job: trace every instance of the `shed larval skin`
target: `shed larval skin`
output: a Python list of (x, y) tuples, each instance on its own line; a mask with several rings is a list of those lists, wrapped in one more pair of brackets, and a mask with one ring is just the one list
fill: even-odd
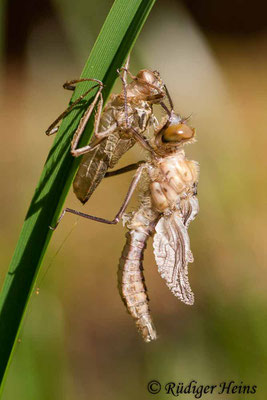
[(155, 258), (159, 273), (166, 281), (167, 285), (173, 294), (186, 304), (190, 305), (194, 304), (194, 296), (188, 280), (188, 263), (193, 263), (193, 256), (190, 247), (190, 242), (187, 230), (190, 223), (195, 217), (199, 210), (196, 192), (199, 172), (199, 168), (196, 162), (187, 159), (183, 148), (184, 144), (194, 142), (195, 130), (188, 126), (185, 120), (172, 111), (170, 115), (158, 129), (155, 136), (153, 146), (157, 156), (151, 155), (147, 162), (140, 189), (140, 204), (138, 209), (126, 216), (126, 225), (129, 230), (126, 235), (127, 239), (119, 264), (119, 272), (122, 297), (129, 312), (135, 320), (138, 329), (147, 343), (157, 338), (157, 335), (150, 314), (142, 264), (144, 250), (149, 236), (154, 236), (153, 244)]
[[(59, 128), (58, 124), (67, 114), (83, 101), (90, 92), (98, 87), (96, 94), (80, 120), (71, 142), (71, 153), (75, 158), (83, 155), (80, 166), (75, 177), (73, 184), (74, 193), (83, 204), (87, 202), (94, 191), (104, 177), (108, 169), (113, 168), (120, 158), (137, 142), (146, 149), (151, 151), (147, 136), (147, 130), (151, 126), (155, 129), (158, 124), (157, 120), (153, 113), (153, 104), (160, 104), (166, 96), (166, 88), (157, 71), (151, 71), (147, 69), (140, 70), (136, 76), (132, 75), (128, 69), (129, 57), (125, 65), (119, 72), (123, 87), (120, 94), (112, 94), (106, 106), (103, 111), (103, 96), (104, 84), (96, 78), (84, 78), (68, 81), (62, 86), (69, 90), (75, 90), (76, 85), (87, 80), (95, 84), (74, 101), (46, 130), (46, 134), (49, 136), (57, 132)], [(89, 145), (78, 147), (81, 137), (94, 111), (95, 111), (94, 124), (94, 135)], [(131, 77), (131, 82), (127, 83), (127, 75)]]
[[(80, 166), (73, 183), (73, 188), (76, 195), (82, 203), (86, 203), (98, 185), (104, 177), (107, 170), (114, 167), (123, 154), (129, 150), (136, 142), (133, 132), (143, 136), (146, 130), (152, 125), (154, 129), (158, 122), (153, 113), (153, 104), (159, 103), (165, 97), (164, 86), (158, 73), (147, 70), (141, 70), (131, 82), (125, 86), (121, 93), (117, 95), (113, 94), (104, 109), (100, 119), (99, 130), (103, 136), (107, 132), (106, 139), (102, 141), (99, 145), (87, 153), (83, 155)], [(98, 138), (94, 135), (91, 142), (92, 147)], [(127, 106), (127, 121), (125, 113), (125, 101)]]

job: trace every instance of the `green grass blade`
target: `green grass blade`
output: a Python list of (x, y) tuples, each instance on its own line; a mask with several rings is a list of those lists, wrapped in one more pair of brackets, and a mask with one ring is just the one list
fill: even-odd
[[(16, 340), (37, 275), (42, 260), (52, 234), (49, 228), (58, 218), (78, 165), (79, 160), (72, 157), (69, 152), (71, 139), (84, 109), (77, 107), (63, 120), (46, 162), (27, 214), (14, 255), (9, 268), (0, 297), (0, 373), (1, 391), (8, 366), (10, 362)], [(128, 53), (131, 49), (153, 5), (156, 0), (116, 0), (113, 5), (87, 61), (81, 76), (99, 79), (105, 83), (104, 98), (106, 100), (117, 77), (117, 68), (121, 67)], [(80, 83), (73, 94), (72, 101), (82, 94), (91, 86), (87, 83)], [(81, 145), (85, 144), (89, 139), (93, 129), (92, 120), (88, 125), (81, 141)], [(86, 99), (92, 99), (92, 92)]]

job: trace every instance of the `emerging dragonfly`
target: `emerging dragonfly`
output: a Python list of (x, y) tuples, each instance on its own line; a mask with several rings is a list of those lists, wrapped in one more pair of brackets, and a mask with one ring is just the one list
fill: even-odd
[[(128, 69), (129, 57), (120, 75), (123, 85), (123, 89), (121, 93), (116, 95), (112, 94), (102, 113), (103, 105), (103, 99), (102, 94), (103, 86), (102, 82), (95, 79), (82, 79), (66, 82), (63, 87), (70, 90), (75, 90), (74, 84), (84, 81), (91, 81), (96, 82), (96, 85), (81, 96), (50, 125), (46, 132), (47, 136), (55, 133), (58, 129), (57, 125), (61, 119), (79, 103), (80, 103), (89, 92), (98, 86), (98, 90), (94, 99), (84, 114), (74, 135), (71, 145), (71, 152), (74, 157), (84, 155), (73, 183), (73, 188), (77, 197), (82, 203), (86, 203), (98, 185), (104, 177), (109, 168), (113, 168), (123, 154), (131, 148), (137, 141), (145, 148), (151, 150), (151, 149), (143, 133), (152, 125), (155, 127), (157, 121), (153, 113), (153, 104), (161, 102), (165, 96), (165, 87), (158, 72), (144, 69), (138, 72), (136, 76), (132, 75)], [(79, 140), (95, 107), (97, 111), (95, 116), (94, 131), (94, 135), (91, 144), (81, 148), (77, 148)], [(132, 81), (128, 84), (126, 79), (128, 73)]]
[(194, 142), (195, 130), (188, 126), (185, 120), (171, 110), (167, 118), (156, 131), (154, 146), (155, 153), (150, 155), (150, 159), (138, 168), (136, 175), (145, 172), (141, 183), (140, 204), (137, 210), (124, 216), (128, 230), (126, 237), (126, 241), (119, 264), (119, 280), (122, 297), (129, 312), (135, 320), (138, 328), (146, 342), (156, 339), (157, 335), (150, 314), (148, 303), (148, 298), (144, 281), (142, 261), (148, 237), (154, 235), (154, 254), (160, 275), (166, 280), (167, 285), (173, 294), (186, 304), (191, 305), (195, 302), (188, 279), (188, 263), (193, 263), (193, 256), (191, 251), (189, 238), (187, 230), (190, 222), (195, 218), (199, 209), (196, 194), (199, 168), (197, 162), (186, 160), (183, 144)]
[[(68, 208), (64, 209), (59, 219), (57, 225), (66, 212), (81, 216), (96, 221), (109, 224), (116, 224), (123, 216), (129, 230), (126, 235), (127, 240), (123, 250), (119, 265), (119, 286), (122, 298), (129, 312), (135, 320), (138, 328), (146, 342), (156, 339), (157, 335), (151, 318), (144, 279), (142, 262), (145, 247), (149, 236), (154, 236), (154, 253), (159, 272), (165, 280), (172, 293), (185, 303), (191, 305), (195, 301), (188, 279), (188, 263), (193, 262), (189, 238), (187, 230), (190, 223), (195, 217), (199, 210), (196, 190), (198, 181), (198, 163), (186, 159), (183, 145), (194, 142), (195, 130), (187, 124), (187, 120), (174, 113), (171, 100), (171, 111), (164, 105), (167, 115), (156, 130), (154, 138), (149, 142), (153, 151), (148, 151), (148, 160), (131, 165), (112, 172), (107, 172), (105, 176), (111, 176), (126, 172), (137, 167), (137, 169), (124, 201), (119, 211), (113, 220), (109, 220), (90, 215)], [(126, 215), (124, 213), (132, 195), (140, 180), (140, 204), (137, 210)]]

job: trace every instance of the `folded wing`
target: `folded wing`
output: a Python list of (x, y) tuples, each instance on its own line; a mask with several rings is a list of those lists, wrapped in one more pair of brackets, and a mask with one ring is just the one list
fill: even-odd
[(167, 285), (173, 294), (186, 304), (191, 305), (194, 303), (194, 295), (191, 289), (188, 278), (188, 263), (193, 263), (193, 256), (190, 249), (190, 242), (187, 230), (187, 227), (189, 223), (195, 216), (198, 210), (196, 202), (194, 201), (189, 204), (186, 213), (187, 217), (181, 217), (178, 211), (166, 216), (162, 216), (156, 225), (153, 246), (156, 261), (160, 275), (166, 280)]

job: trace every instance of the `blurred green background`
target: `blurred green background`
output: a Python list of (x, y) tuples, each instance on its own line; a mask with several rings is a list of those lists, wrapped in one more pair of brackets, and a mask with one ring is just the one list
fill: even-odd
[[(135, 324), (126, 313), (117, 289), (117, 264), (125, 239), (123, 226), (107, 226), (67, 216), (54, 235), (38, 278), (39, 295), (33, 294), (11, 366), (3, 396), (3, 400), (90, 399), (165, 399), (171, 396), (148, 394), (146, 387), (149, 380), (156, 379), (163, 385), (170, 381), (187, 383), (194, 378), (200, 384), (218, 384), (224, 380), (258, 386), (256, 395), (203, 395), (204, 399), (266, 399), (267, 390), (266, 373), (267, 351), (266, 278), (264, 246), (266, 211), (266, 181), (267, 29), (265, 4), (257, 0), (253, 4), (237, 1), (213, 2), (204, 0), (197, 2), (168, 0), (156, 3), (132, 53), (131, 70), (135, 74), (141, 67), (159, 70), (171, 93), (177, 111), (186, 116), (192, 113), (191, 124), (197, 128), (198, 143), (186, 149), (188, 156), (200, 162), (201, 170), (199, 189), (200, 214), (190, 227), (191, 244), (195, 259), (189, 270), (190, 281), (197, 301), (191, 308), (174, 298), (157, 272), (150, 242), (144, 259), (145, 275), (150, 297), (150, 305), (159, 336), (155, 343), (145, 344), (136, 332)], [(12, 0), (1, 3), (0, 16), (1, 20), (0, 113), (2, 137), (1, 166), (1, 270), (0, 280), (2, 284), (31, 198), (53, 139), (45, 137), (44, 130), (68, 104), (69, 94), (60, 85), (67, 80), (79, 77), (83, 65), (112, 4), (111, 0), (92, 1), (86, 0), (47, 0), (22, 2)], [(119, 208), (131, 177), (131, 173), (103, 181), (83, 210), (99, 216), (112, 217)], [(144, 155), (136, 145), (121, 161), (119, 167), (141, 159)], [(71, 192), (66, 202), (67, 206), (83, 209)], [(113, 91), (120, 91), (119, 81)], [(193, 394), (181, 398), (194, 399)]]

